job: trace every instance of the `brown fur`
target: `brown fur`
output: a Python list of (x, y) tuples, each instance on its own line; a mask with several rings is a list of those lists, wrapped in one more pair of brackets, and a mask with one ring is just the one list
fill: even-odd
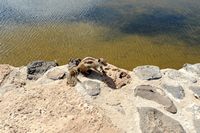
[(73, 68), (69, 70), (69, 74), (67, 80), (67, 84), (73, 87), (74, 86), (76, 85), (78, 81), (79, 81), (77, 77), (79, 73), (77, 69), (77, 67), (73, 67)]
[(104, 66), (106, 65), (106, 61), (102, 58), (98, 59), (96, 59), (92, 57), (87, 57), (83, 59), (77, 67), (80, 72), (84, 74), (87, 74), (89, 70), (93, 70), (101, 74), (102, 75), (105, 73), (103, 69), (103, 65)]
[(79, 81), (77, 77), (80, 71), (83, 74), (88, 74), (89, 69), (90, 70), (93, 70), (97, 72), (102, 75), (106, 74), (105, 73), (104, 69), (103, 71), (103, 66), (107, 65), (105, 60), (102, 58), (98, 59), (91, 57), (87, 57), (82, 60), (81, 61), (78, 65), (79, 66), (76, 66), (72, 68), (69, 70), (69, 74), (67, 82), (69, 84), (72, 86), (75, 86), (78, 81)]

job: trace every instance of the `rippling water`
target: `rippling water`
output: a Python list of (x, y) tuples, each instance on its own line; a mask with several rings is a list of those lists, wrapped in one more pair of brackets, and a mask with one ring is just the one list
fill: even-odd
[(109, 62), (124, 68), (131, 69), (136, 66), (140, 65), (149, 64), (157, 65), (161, 67), (168, 67), (179, 68), (185, 63), (193, 63), (200, 62), (200, 0), (140, 0), (52, 0), (0, 0), (0, 64), (7, 63), (17, 66), (23, 65), (33, 60), (43, 59), (44, 60), (56, 60), (61, 64), (66, 64), (69, 57), (78, 57), (82, 58), (86, 56), (102, 57), (106, 58)]

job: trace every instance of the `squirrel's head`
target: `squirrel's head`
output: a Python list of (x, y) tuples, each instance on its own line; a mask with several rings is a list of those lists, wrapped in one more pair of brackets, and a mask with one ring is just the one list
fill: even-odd
[(107, 65), (107, 61), (103, 58), (99, 58), (98, 61), (99, 63), (105, 66)]

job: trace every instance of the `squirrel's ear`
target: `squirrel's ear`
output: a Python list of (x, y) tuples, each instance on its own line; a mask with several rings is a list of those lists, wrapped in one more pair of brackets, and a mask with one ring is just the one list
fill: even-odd
[(100, 58), (101, 63), (106, 66), (107, 65), (107, 61), (103, 58)]

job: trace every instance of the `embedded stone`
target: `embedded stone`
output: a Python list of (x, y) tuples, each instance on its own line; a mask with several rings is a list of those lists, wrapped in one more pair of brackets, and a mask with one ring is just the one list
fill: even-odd
[(143, 133), (173, 133), (171, 132), (178, 133), (185, 133), (185, 131), (180, 123), (172, 118), (164, 114), (156, 109), (148, 107), (141, 107), (143, 108), (138, 108), (138, 110), (140, 117), (140, 127)]
[(189, 89), (193, 91), (194, 96), (198, 99), (200, 99), (200, 86), (190, 86)]
[(194, 74), (198, 76), (200, 76), (200, 63), (198, 63), (193, 65), (191, 64), (185, 64), (183, 67), (184, 70), (190, 73)]
[(162, 75), (160, 71), (160, 68), (156, 66), (146, 65), (148, 66), (142, 66), (136, 67), (133, 71), (135, 72), (136, 76), (142, 80), (148, 80), (159, 79), (163, 76)]
[(173, 113), (173, 114), (177, 113), (177, 109), (173, 102), (172, 101), (172, 100), (167, 97), (164, 93), (164, 91), (163, 91), (159, 88), (148, 85), (139, 85), (141, 86), (137, 86), (135, 90), (135, 95), (138, 96), (139, 96), (145, 99), (154, 101), (164, 106), (165, 109), (169, 112)]
[(63, 79), (65, 76), (65, 71), (61, 69), (57, 68), (58, 69), (55, 69), (51, 71), (50, 70), (47, 74), (47, 78), (54, 80), (56, 80)]
[(197, 133), (200, 133), (200, 116), (199, 118), (200, 114), (200, 106), (195, 104), (187, 108), (187, 111), (192, 113), (193, 118), (192, 116), (193, 120), (193, 124)]
[(85, 81), (84, 80), (83, 85), (86, 90), (87, 94), (91, 96), (95, 96), (99, 95), (101, 90), (100, 89), (100, 83), (98, 83), (94, 81)]
[(169, 93), (175, 98), (179, 99), (183, 99), (185, 97), (185, 93), (184, 90), (181, 85), (174, 83), (165, 83), (163, 84), (162, 85), (163, 89), (164, 89)]
[(189, 75), (184, 73), (177, 70), (169, 70), (167, 73), (168, 77), (173, 80), (183, 82), (187, 82), (196, 83), (197, 81), (197, 79)]

